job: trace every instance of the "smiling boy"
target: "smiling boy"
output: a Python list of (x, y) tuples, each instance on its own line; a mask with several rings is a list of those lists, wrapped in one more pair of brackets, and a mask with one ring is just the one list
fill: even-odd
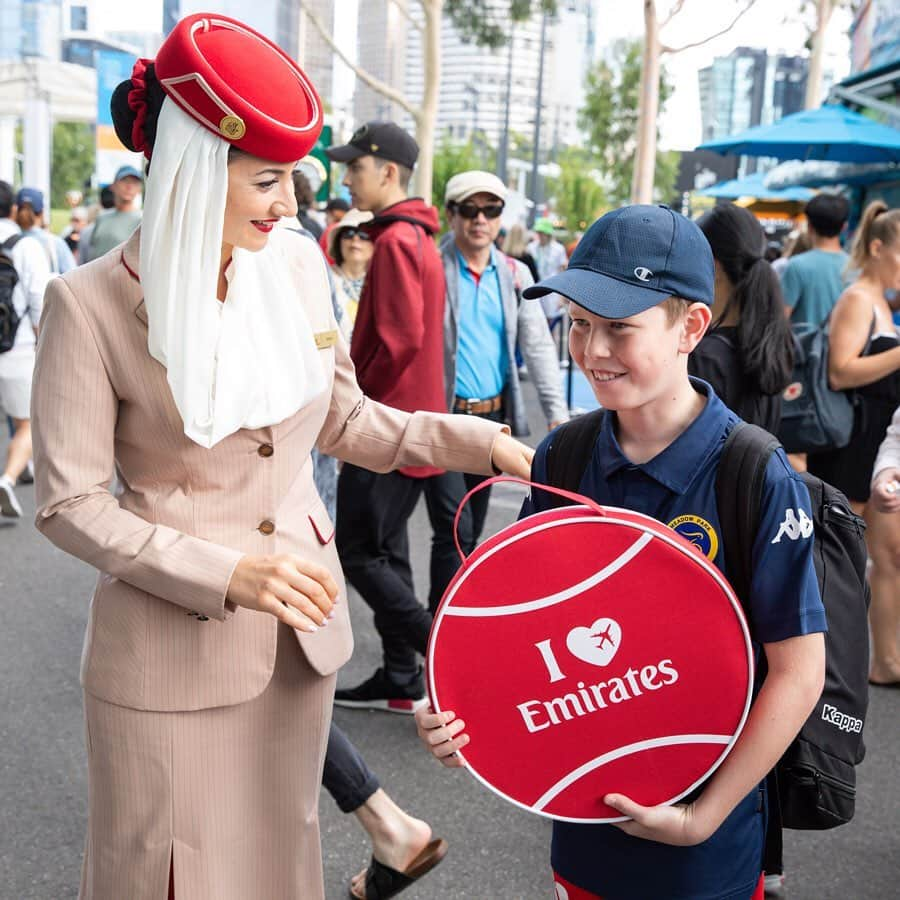
[[(571, 353), (606, 413), (578, 491), (602, 504), (635, 510), (679, 529), (679, 520), (704, 524), (709, 558), (725, 572), (724, 555), (715, 497), (716, 472), (725, 440), (738, 420), (706, 383), (688, 376), (686, 361), (709, 327), (713, 297), (713, 261), (709, 246), (696, 224), (665, 207), (633, 206), (615, 210), (594, 223), (575, 250), (568, 269), (524, 291), (526, 299), (554, 291), (569, 299)], [(603, 800), (630, 820), (610, 826), (554, 822), (551, 857), (559, 895), (573, 900), (665, 898), (669, 900), (744, 900), (763, 897), (762, 863), (766, 810), (764, 779), (810, 714), (823, 686), (825, 617), (812, 562), (812, 536), (803, 532), (779, 541), (780, 526), (788, 514), (811, 517), (808, 493), (779, 448), (766, 469), (759, 533), (753, 546), (753, 578), (745, 606), (755, 650), (765, 656), (765, 674), (744, 729), (732, 752), (696, 797), (672, 806), (643, 807), (619, 792)], [(420, 735), (433, 754), (449, 767), (464, 764), (455, 753), (470, 741), (451, 710), (435, 714), (427, 707), (416, 714)], [(547, 483), (547, 454), (560, 430), (545, 438), (534, 456), (532, 480)], [(523, 516), (543, 510), (548, 501), (535, 490), (523, 508)]]

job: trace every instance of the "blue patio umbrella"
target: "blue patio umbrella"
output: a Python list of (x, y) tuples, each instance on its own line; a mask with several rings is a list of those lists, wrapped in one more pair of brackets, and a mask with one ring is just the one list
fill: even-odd
[(875, 122), (839, 104), (826, 104), (815, 110), (807, 110), (787, 116), (773, 124), (756, 126), (729, 137), (704, 143), (697, 148), (714, 151), (723, 154), (771, 157), (779, 159), (810, 159), (843, 162), (900, 162), (900, 130)]
[(701, 195), (723, 199), (737, 199), (741, 197), (752, 197), (760, 200), (777, 202), (786, 201), (807, 202), (814, 194), (813, 190), (803, 187), (789, 187), (778, 190), (766, 187), (764, 181), (765, 173), (755, 173), (742, 178), (729, 180), (712, 186), (699, 192)]

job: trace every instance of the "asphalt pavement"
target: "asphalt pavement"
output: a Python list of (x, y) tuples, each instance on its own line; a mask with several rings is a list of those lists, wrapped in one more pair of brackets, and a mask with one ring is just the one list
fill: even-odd
[[(0, 600), (3, 610), (0, 655), (0, 900), (70, 900), (77, 895), (86, 813), (86, 780), (78, 667), (94, 571), (55, 548), (33, 529), (34, 490), (27, 486), (18, 491), (27, 515), (15, 525), (0, 525)], [(444, 770), (419, 747), (411, 717), (337, 709), (336, 720), (358, 746), (388, 792), (402, 807), (431, 823), (436, 834), (447, 838), (451, 851), (441, 866), (403, 895), (411, 900), (534, 900), (554, 897), (548, 865), (550, 826), (546, 820), (519, 810), (486, 790), (465, 772)], [(859, 791), (854, 822), (829, 832), (786, 832), (787, 899), (792, 900), (883, 900), (900, 894), (900, 691), (873, 690), (866, 729), (867, 759), (858, 769)], [(327, 898), (346, 898), (348, 878), (367, 862), (367, 838), (352, 816), (342, 815), (326, 793), (320, 803)], [(351, 595), (357, 652), (338, 677), (342, 685), (354, 684), (368, 676), (381, 661), (369, 610)], [(423, 507), (418, 508), (410, 530), (417, 586), (425, 598), (430, 531)], [(502, 485), (494, 490), (486, 535), (515, 518), (520, 493)], [(544, 431), (531, 386), (526, 385), (535, 439)], [(251, 900), (285, 900), (289, 898), (247, 898)]]

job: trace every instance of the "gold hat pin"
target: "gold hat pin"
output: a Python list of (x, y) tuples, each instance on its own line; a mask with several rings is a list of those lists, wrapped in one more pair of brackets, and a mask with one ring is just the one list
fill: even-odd
[(230, 140), (240, 140), (246, 133), (246, 126), (243, 120), (239, 117), (232, 115), (226, 115), (221, 120), (219, 124), (219, 129), (223, 136)]

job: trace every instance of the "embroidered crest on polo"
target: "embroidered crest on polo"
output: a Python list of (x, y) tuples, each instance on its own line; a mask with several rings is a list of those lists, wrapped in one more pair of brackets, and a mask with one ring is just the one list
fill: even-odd
[(709, 777), (733, 746), (746, 718), (752, 690), (753, 657), (746, 622), (734, 592), (697, 545), (659, 521), (631, 511), (601, 507), (585, 499), (585, 504), (544, 511), (508, 526), (484, 542), (467, 559), (448, 588), (434, 619), (427, 655), (429, 694), (435, 710), (451, 710), (465, 722), (470, 741), (461, 752), (469, 772), (489, 789), (524, 809), (567, 822), (608, 822), (623, 818), (601, 800), (609, 792), (623, 793), (646, 805), (676, 802)]
[(691, 514), (686, 514), (675, 518), (667, 525), (692, 544), (710, 560), (714, 560), (718, 552), (719, 543), (717, 533), (711, 524), (702, 517)]

